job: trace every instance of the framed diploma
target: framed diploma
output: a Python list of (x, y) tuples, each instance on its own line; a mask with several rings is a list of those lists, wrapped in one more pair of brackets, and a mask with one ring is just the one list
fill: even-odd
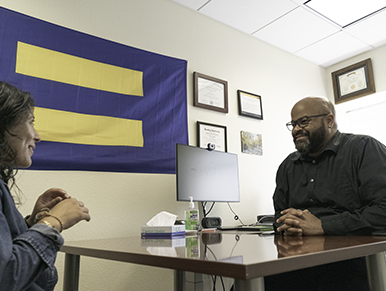
[(226, 126), (217, 125), (208, 123), (201, 122), (197, 121), (197, 146), (203, 148), (207, 148), (209, 143), (216, 145), (214, 150), (225, 152), (227, 152), (227, 133)]
[(375, 92), (375, 88), (374, 77), (372, 67), (371, 59), (370, 58), (352, 65), (334, 72), (332, 72), (332, 77), (335, 102), (337, 104), (353, 99), (365, 96), (371, 94)]
[(261, 96), (239, 90), (236, 92), (238, 93), (239, 113), (241, 115), (259, 119), (263, 119)]
[(212, 77), (201, 74), (197, 72), (194, 72), (194, 106), (216, 111), (224, 113), (228, 113), (228, 86), (227, 81), (222, 80)]

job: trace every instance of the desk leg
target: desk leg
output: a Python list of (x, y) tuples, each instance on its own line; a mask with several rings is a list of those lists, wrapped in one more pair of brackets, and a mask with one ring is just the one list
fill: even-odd
[(204, 289), (204, 285), (203, 274), (199, 273), (189, 272), (184, 271), (174, 270), (174, 291), (203, 291)]
[(67, 254), (66, 252), (65, 257), (64, 276), (63, 291), (78, 291), (79, 285), (79, 275), (80, 257), (81, 256), (77, 255)]
[(248, 280), (236, 279), (235, 280), (235, 291), (264, 291), (265, 287), (264, 286), (264, 278), (262, 277), (258, 278)]
[(386, 269), (385, 252), (382, 252), (367, 256), (366, 255), (366, 260), (367, 270), (370, 287), (371, 291), (379, 291), (386, 290)]
[(185, 284), (185, 272), (180, 270), (174, 270), (174, 291), (186, 291)]

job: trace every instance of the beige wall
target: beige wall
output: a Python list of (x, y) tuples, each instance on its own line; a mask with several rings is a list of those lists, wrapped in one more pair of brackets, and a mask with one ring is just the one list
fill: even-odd
[[(239, 155), (241, 202), (232, 204), (233, 208), (245, 224), (255, 222), (257, 214), (273, 213), (271, 197), (275, 186), (275, 173), (280, 162), (293, 150), (292, 139), (284, 124), (290, 119), (290, 109), (297, 100), (308, 95), (326, 96), (330, 80), (326, 70), (203, 16), (168, 0), (80, 0), (0, 0), (1, 6), (76, 30), (149, 51), (188, 60), (188, 119), (190, 145), (196, 145), (196, 121), (226, 125), (228, 129), (228, 151)], [(89, 207), (92, 218), (90, 223), (82, 222), (64, 233), (65, 240), (76, 240), (140, 235), (140, 226), (145, 224), (152, 216), (163, 210), (182, 216), (186, 204), (175, 200), (175, 175), (154, 175), (92, 172), (20, 171), (18, 184), (25, 194), (26, 204), (21, 208), (22, 214), (28, 214), (38, 194), (50, 187), (63, 187), (73, 196), (80, 199)], [(81, 258), (80, 290), (138, 290), (172, 290), (172, 271), (162, 269), (87, 258)], [(224, 114), (193, 107), (192, 96), (192, 73), (195, 71), (226, 80), (229, 84), (229, 114)], [(239, 89), (262, 95), (264, 121), (238, 115), (236, 91)], [(253, 156), (240, 153), (240, 130), (263, 134), (263, 156)], [(212, 215), (221, 216), (225, 225), (238, 224), (233, 219), (233, 215), (226, 204), (216, 204)], [(59, 275), (63, 274), (63, 254), (59, 254), (57, 264)], [(61, 280), (56, 290), (62, 290)]]

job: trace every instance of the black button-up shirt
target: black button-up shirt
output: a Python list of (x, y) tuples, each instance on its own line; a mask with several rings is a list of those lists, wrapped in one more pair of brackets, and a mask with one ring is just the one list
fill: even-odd
[[(368, 136), (341, 133), (338, 131), (331, 139), (323, 152), (315, 160), (296, 151), (289, 155), (280, 166), (277, 173), (275, 193), (273, 197), (275, 210), (275, 221), (280, 215), (280, 211), (290, 208), (301, 209), (308, 209), (312, 214), (321, 219), (323, 229), (325, 234), (369, 234), (376, 231), (386, 231), (386, 147), (375, 139)], [(274, 227), (278, 227), (277, 222)]]

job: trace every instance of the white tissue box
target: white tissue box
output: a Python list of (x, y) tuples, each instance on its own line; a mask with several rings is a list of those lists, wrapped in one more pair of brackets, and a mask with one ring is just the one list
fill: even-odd
[(141, 237), (152, 238), (169, 238), (171, 237), (185, 235), (185, 225), (173, 225), (171, 226), (145, 226), (141, 227)]

